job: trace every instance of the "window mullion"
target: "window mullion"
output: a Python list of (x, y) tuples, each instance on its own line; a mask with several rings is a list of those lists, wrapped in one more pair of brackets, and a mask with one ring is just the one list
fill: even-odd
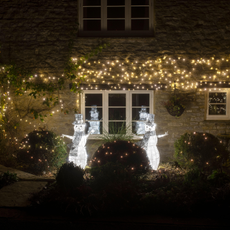
[(150, 0), (149, 3), (149, 30), (153, 30), (153, 12), (152, 14), (153, 10), (153, 0)]
[(155, 92), (151, 92), (150, 95), (150, 100), (149, 109), (149, 113), (154, 114), (154, 98), (153, 93)]
[(109, 112), (108, 99), (108, 92), (103, 92), (102, 96), (103, 106), (103, 129), (108, 133), (109, 131), (108, 126), (109, 128), (108, 116)]
[(81, 95), (81, 113), (83, 116), (83, 120), (85, 123), (86, 118), (85, 120), (85, 93), (84, 93), (82, 94)]
[(131, 105), (131, 101), (130, 92), (127, 92), (126, 95), (126, 131), (127, 129), (129, 136), (130, 134), (130, 129), (129, 129), (132, 122), (131, 117), (131, 109), (132, 111)]
[(227, 91), (226, 104), (226, 114), (228, 119), (230, 119), (230, 108), (229, 104), (230, 100), (229, 101), (230, 97), (229, 88)]
[(101, 1), (101, 30), (103, 31), (107, 31), (107, 1)]
[(79, 11), (78, 9), (79, 17), (79, 30), (83, 30), (83, 3), (82, 5), (83, 1), (84, 0), (80, 0), (79, 3), (79, 8), (78, 6)]
[(125, 3), (125, 30), (131, 30), (131, 0), (126, 0)]

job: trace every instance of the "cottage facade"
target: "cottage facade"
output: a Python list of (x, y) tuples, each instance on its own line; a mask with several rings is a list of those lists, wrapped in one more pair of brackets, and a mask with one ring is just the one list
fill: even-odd
[[(107, 44), (98, 54), (91, 57), (79, 67), (78, 76), (85, 76), (85, 82), (80, 87), (83, 93), (79, 94), (70, 92), (68, 82), (65, 90), (59, 93), (60, 104), (51, 109), (53, 116), (46, 118), (43, 123), (37, 120), (33, 120), (28, 111), (28, 107), (39, 107), (37, 101), (33, 100), (29, 101), (22, 97), (13, 100), (11, 115), (20, 123), (19, 130), (23, 135), (36, 128), (44, 126), (60, 135), (73, 133), (72, 124), (76, 110), (84, 115), (84, 119), (91, 121), (90, 112), (95, 104), (100, 117), (93, 121), (99, 123), (100, 131), (88, 140), (87, 148), (91, 156), (100, 144), (100, 134), (104, 129), (108, 131), (110, 126), (118, 126), (124, 124), (132, 126), (136, 140), (142, 136), (134, 132), (140, 109), (145, 108), (147, 112), (154, 113), (157, 126), (156, 132), (161, 134), (168, 130), (169, 136), (159, 139), (158, 146), (162, 161), (168, 161), (174, 154), (174, 141), (186, 132), (207, 132), (215, 135), (229, 133), (230, 125), (229, 83), (230, 61), (230, 7), (227, 0), (193, 1), (178, 0), (112, 1), (60, 0), (54, 1), (16, 0), (14, 1), (3, 1), (0, 13), (0, 25), (1, 61), (5, 63), (13, 63), (31, 69), (36, 76), (51, 81), (62, 76), (66, 63), (71, 55), (73, 63), (99, 46)], [(185, 111), (179, 118), (170, 115), (164, 105), (175, 88), (180, 90), (187, 99)], [(61, 109), (70, 111), (65, 115), (61, 113)], [(14, 112), (15, 108), (19, 110)]]

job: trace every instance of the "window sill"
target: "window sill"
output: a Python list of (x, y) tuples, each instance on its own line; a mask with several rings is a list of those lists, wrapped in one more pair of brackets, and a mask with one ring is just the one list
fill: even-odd
[(224, 121), (230, 120), (230, 118), (228, 117), (206, 117), (206, 119), (204, 120), (211, 121), (221, 121), (226, 120)]
[(86, 31), (79, 31), (78, 33), (78, 37), (93, 37), (97, 38), (98, 37), (106, 37), (110, 38), (117, 37), (115, 38), (130, 37), (154, 37), (155, 35), (154, 31), (123, 31), (112, 31), (110, 32), (106, 31), (104, 32), (100, 31), (96, 32)]
[[(102, 140), (102, 135), (90, 135), (88, 138), (88, 140)], [(143, 139), (143, 136), (139, 136), (135, 135), (134, 136), (132, 140), (139, 140)]]

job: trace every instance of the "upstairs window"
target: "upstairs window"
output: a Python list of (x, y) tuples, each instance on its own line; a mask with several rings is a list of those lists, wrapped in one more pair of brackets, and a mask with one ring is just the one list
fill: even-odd
[(79, 35), (82, 36), (153, 36), (153, 0), (79, 0)]

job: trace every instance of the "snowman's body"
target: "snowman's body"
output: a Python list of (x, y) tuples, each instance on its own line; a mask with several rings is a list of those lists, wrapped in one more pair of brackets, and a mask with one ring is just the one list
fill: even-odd
[(99, 110), (98, 112), (96, 106), (92, 106), (90, 113), (90, 119), (93, 121), (88, 121), (90, 126), (88, 131), (91, 132), (93, 130), (95, 131), (91, 134), (100, 134), (100, 121), (98, 121), (99, 119)]
[(74, 127), (75, 132), (74, 133), (74, 137), (72, 145), (70, 150), (69, 157), (69, 161), (74, 163), (75, 165), (79, 166), (84, 169), (87, 164), (87, 154), (86, 147), (85, 147), (88, 136), (84, 134), (85, 124), (76, 124)]
[(155, 128), (156, 130), (156, 124), (152, 121), (154, 121), (154, 115), (152, 114), (148, 114), (150, 115), (145, 125), (145, 134), (142, 140), (136, 144), (138, 145), (144, 149), (145, 149), (146, 152), (149, 160), (150, 166), (151, 166), (153, 170), (157, 170), (159, 165), (160, 159), (160, 155), (157, 146), (158, 138), (160, 138), (167, 135), (168, 133), (166, 132), (165, 134), (157, 136), (156, 133)]
[(146, 110), (147, 109), (142, 107), (140, 111), (139, 112), (139, 121), (136, 122), (136, 134), (145, 134), (145, 122), (147, 119), (148, 114)]
[[(63, 133), (62, 137), (66, 137), (72, 139), (72, 144), (69, 145), (70, 149), (69, 156), (69, 162), (73, 162), (75, 165), (79, 166), (84, 169), (86, 167), (87, 163), (87, 154), (86, 147), (85, 147), (88, 137), (90, 134), (90, 133), (86, 135), (85, 132), (85, 128), (86, 124), (85, 123), (81, 123), (83, 122), (82, 117), (80, 117), (81, 119), (79, 120), (75, 119), (77, 120), (73, 123), (74, 127), (74, 134), (73, 136), (65, 135)], [(92, 133), (95, 130), (91, 130)], [(75, 114), (76, 118), (78, 117)], [(80, 115), (82, 114), (77, 114)]]

